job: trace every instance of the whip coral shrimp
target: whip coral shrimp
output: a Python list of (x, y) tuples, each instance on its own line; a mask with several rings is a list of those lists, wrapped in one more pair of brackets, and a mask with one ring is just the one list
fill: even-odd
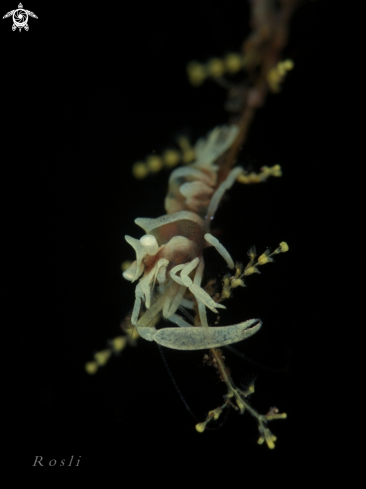
[[(155, 219), (145, 218), (136, 218), (135, 223), (147, 233), (138, 240), (130, 236), (125, 236), (126, 241), (133, 247), (136, 253), (136, 259), (123, 274), (124, 278), (133, 282), (140, 278), (135, 290), (135, 300), (131, 320), (142, 338), (173, 349), (184, 350), (196, 350), (220, 347), (241, 341), (251, 336), (259, 330), (262, 324), (259, 319), (251, 319), (235, 325), (220, 327), (208, 327), (206, 307), (216, 313), (225, 306), (216, 302), (201, 286), (204, 267), (203, 250), (213, 245), (226, 261), (228, 267), (234, 272), (235, 267), (233, 259), (223, 245), (209, 233), (211, 221), (224, 194), (244, 172), (243, 167), (236, 167), (224, 176), (215, 162), (231, 145), (237, 136), (238, 129), (236, 125), (215, 128), (206, 139), (199, 140), (195, 148), (196, 160), (189, 166), (177, 168), (170, 176), (168, 194), (165, 200), (165, 207), (167, 214)], [(175, 313), (180, 306), (187, 303), (185, 296), (187, 289), (192, 293), (197, 302), (199, 318), (201, 327), (191, 326)], [(161, 314), (167, 319), (180, 327), (156, 329), (155, 326)], [(243, 285), (241, 278), (237, 272), (231, 285)], [(268, 254), (262, 255), (262, 262), (272, 261)], [(140, 316), (142, 303), (147, 310)]]
[[(206, 307), (216, 313), (218, 308), (226, 308), (222, 304), (216, 303), (201, 286), (204, 267), (203, 250), (209, 246), (214, 246), (226, 261), (229, 268), (234, 270), (234, 263), (229, 253), (219, 241), (209, 233), (211, 221), (222, 197), (244, 171), (242, 167), (235, 167), (220, 184), (219, 167), (213, 163), (230, 147), (238, 132), (237, 126), (216, 128), (211, 132), (206, 140), (200, 140), (195, 147), (196, 161), (189, 166), (179, 168), (173, 171), (170, 177), (168, 194), (165, 200), (165, 207), (167, 214), (156, 219), (138, 218), (134, 222), (146, 232), (139, 240), (125, 235), (126, 240), (136, 251), (136, 259), (123, 274), (124, 278), (133, 282), (141, 277), (135, 292), (136, 296), (131, 321), (142, 338), (173, 349), (192, 350), (214, 348), (235, 343), (251, 336), (261, 328), (261, 322), (257, 319), (251, 319), (236, 325), (223, 327), (207, 327)], [(184, 300), (187, 289), (191, 292), (197, 301), (201, 327), (191, 326), (174, 313)], [(165, 318), (181, 327), (156, 330), (155, 323), (160, 311)], [(142, 302), (147, 310), (139, 318)]]

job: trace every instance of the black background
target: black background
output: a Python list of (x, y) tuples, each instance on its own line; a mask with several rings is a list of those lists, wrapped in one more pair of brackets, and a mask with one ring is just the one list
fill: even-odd
[[(224, 428), (202, 434), (196, 433), (193, 420), (174, 389), (156, 346), (140, 340), (136, 348), (128, 348), (93, 377), (84, 373), (84, 364), (112, 338), (119, 334), (119, 323), (132, 308), (135, 288), (121, 277), (121, 261), (133, 258), (132, 248), (124, 241), (124, 235), (141, 236), (134, 218), (162, 216), (169, 172), (165, 171), (139, 182), (132, 177), (131, 165), (154, 151), (159, 154), (184, 130), (194, 141), (215, 126), (226, 122), (225, 91), (211, 83), (193, 89), (186, 80), (185, 67), (192, 58), (201, 61), (237, 50), (249, 32), (249, 5), (245, 2), (200, 1), (167, 7), (160, 4), (47, 6), (34, 1), (23, 5), (39, 17), (29, 20), (29, 32), (11, 32), (11, 19), (2, 20), (3, 72), (6, 131), (3, 135), (3, 180), (4, 263), (6, 286), (5, 304), (11, 311), (3, 318), (12, 338), (4, 350), (7, 420), (12, 432), (9, 443), (24, 467), (31, 467), (36, 454), (46, 459), (81, 456), (81, 467), (116, 467), (134, 473), (149, 464), (159, 478), (167, 467), (178, 471), (207, 470), (206, 477), (215, 477), (214, 468), (235, 484), (246, 477), (239, 471), (259, 472), (264, 466), (291, 481), (290, 467), (316, 467), (319, 462), (313, 453), (330, 448), (324, 417), (332, 402), (327, 387), (332, 374), (325, 344), (332, 327), (327, 320), (322, 273), (326, 242), (332, 219), (326, 179), (330, 170), (327, 127), (329, 117), (332, 38), (327, 31), (327, 9), (323, 2), (305, 2), (292, 19), (290, 39), (283, 57), (295, 60), (295, 68), (288, 77), (280, 94), (269, 96), (264, 107), (258, 112), (238, 162), (254, 171), (265, 165), (281, 164), (285, 176), (257, 186), (234, 186), (217, 214), (214, 225), (222, 230), (222, 241), (236, 260), (245, 260), (248, 248), (255, 244), (259, 253), (286, 240), (291, 250), (247, 280), (248, 288), (235, 291), (220, 322), (228, 325), (256, 316), (264, 320), (261, 332), (237, 348), (256, 361), (279, 368), (291, 360), (289, 371), (283, 374), (261, 370), (227, 353), (227, 361), (238, 384), (256, 376), (256, 390), (251, 404), (264, 414), (273, 405), (288, 413), (288, 420), (270, 423), (278, 439), (274, 452), (256, 444), (258, 434), (254, 418), (231, 411)], [(202, 366), (203, 352), (166, 352), (167, 361), (181, 391), (198, 418), (204, 421), (207, 411), (221, 403), (225, 389), (217, 380), (214, 369)], [(207, 274), (213, 277), (225, 271), (222, 260), (213, 253), (207, 252)], [(12, 2), (2, 2), (3, 14), (16, 7)]]

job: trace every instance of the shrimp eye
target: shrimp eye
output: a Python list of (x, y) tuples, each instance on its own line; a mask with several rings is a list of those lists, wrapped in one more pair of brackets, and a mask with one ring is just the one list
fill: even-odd
[(159, 246), (156, 239), (153, 235), (149, 234), (146, 234), (140, 238), (140, 242), (144, 249), (148, 255), (153, 256), (158, 252)]

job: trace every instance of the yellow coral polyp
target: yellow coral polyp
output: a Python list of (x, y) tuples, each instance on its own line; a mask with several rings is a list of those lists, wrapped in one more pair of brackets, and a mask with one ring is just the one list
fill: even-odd
[(244, 64), (242, 55), (241, 55), (237, 53), (229, 53), (229, 54), (225, 56), (224, 61), (225, 67), (227, 72), (231, 74), (236, 73), (242, 68)]
[(142, 179), (146, 177), (149, 173), (149, 171), (148, 167), (145, 162), (137, 162), (133, 165), (132, 170), (133, 176), (138, 179)]
[(126, 336), (117, 336), (119, 337), (115, 337), (111, 342), (111, 345), (114, 351), (119, 352), (117, 351), (121, 351), (125, 348), (127, 341), (127, 340)]
[(204, 432), (205, 428), (206, 428), (207, 422), (205, 421), (206, 422), (202, 422), (195, 425), (195, 427), (196, 431), (200, 433)]
[(222, 412), (222, 408), (221, 407), (217, 407), (217, 408), (209, 412), (209, 416), (213, 417), (214, 420), (217, 420)]
[(259, 275), (260, 271), (254, 266), (252, 266), (248, 267), (244, 272), (245, 277), (246, 276), (250, 275), (254, 273), (258, 273)]
[(97, 362), (93, 361), (92, 361), (85, 363), (85, 369), (88, 374), (93, 375), (98, 371), (98, 366)]
[(287, 243), (285, 242), (281, 242), (280, 244), (281, 252), (287, 252), (289, 249), (289, 247)]
[(208, 74), (214, 78), (216, 78), (222, 76), (225, 72), (225, 66), (223, 61), (219, 58), (213, 58), (208, 62), (207, 66), (207, 70)]
[(273, 262), (273, 259), (270, 257), (265, 253), (263, 253), (258, 259), (258, 263), (259, 265), (263, 265), (269, 262)]
[(112, 353), (111, 353), (110, 349), (105, 349), (95, 354), (94, 357), (95, 361), (97, 362), (98, 366), (103, 366), (106, 364), (110, 357)]
[(187, 72), (190, 83), (194, 86), (199, 86), (203, 83), (207, 76), (207, 72), (205, 66), (200, 63), (195, 61), (191, 61), (187, 66)]
[(294, 68), (294, 64), (292, 60), (288, 59), (287, 60), (281, 61), (267, 73), (267, 82), (269, 87), (272, 92), (277, 93), (280, 91), (280, 86), (284, 79), (288, 71), (292, 70)]
[(164, 163), (167, 167), (172, 167), (176, 166), (179, 162), (180, 158), (180, 153), (176, 150), (170, 149), (172, 150), (166, 150), (163, 154), (162, 156)]
[(151, 173), (155, 173), (159, 171), (163, 168), (164, 164), (162, 158), (156, 155), (152, 155), (148, 157), (146, 162), (149, 170)]

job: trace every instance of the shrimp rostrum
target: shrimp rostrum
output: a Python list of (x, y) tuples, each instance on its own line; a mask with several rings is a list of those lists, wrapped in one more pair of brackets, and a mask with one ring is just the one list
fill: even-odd
[[(271, 256), (289, 250), (285, 241), (271, 254), (268, 250), (256, 259), (255, 248), (251, 248), (248, 253), (250, 260), (245, 268), (234, 261), (222, 243), (210, 233), (210, 225), (223, 195), (237, 181), (244, 183), (254, 183), (263, 181), (269, 176), (280, 176), (280, 169), (278, 165), (271, 168), (263, 167), (260, 174), (246, 174), (241, 166), (228, 170), (219, 165), (220, 158), (232, 145), (238, 135), (238, 126), (232, 125), (214, 128), (206, 138), (200, 139), (195, 146), (195, 160), (192, 164), (175, 169), (170, 176), (168, 193), (165, 202), (166, 215), (156, 218), (138, 218), (134, 222), (146, 232), (139, 240), (125, 235), (126, 240), (136, 251), (136, 259), (123, 274), (124, 278), (132, 282), (137, 282), (131, 321), (142, 338), (172, 349), (183, 350), (194, 350), (209, 349), (212, 362), (228, 389), (225, 403), (209, 413), (205, 422), (196, 424), (197, 431), (202, 432), (210, 420), (218, 418), (224, 407), (232, 404), (230, 399), (234, 399), (242, 414), (246, 408), (257, 419), (260, 433), (259, 443), (266, 441), (270, 448), (274, 447), (275, 438), (266, 426), (268, 420), (287, 417), (273, 407), (267, 415), (259, 415), (245, 400), (254, 390), (253, 386), (245, 392), (235, 386), (224, 363), (220, 348), (248, 338), (258, 331), (262, 324), (260, 319), (250, 319), (235, 325), (223, 326), (212, 326), (208, 324), (206, 308), (216, 313), (225, 307), (221, 302), (230, 295), (232, 289), (240, 285), (244, 286), (243, 278), (258, 271), (257, 266), (273, 261)], [(223, 288), (221, 294), (215, 294), (215, 299), (201, 286), (204, 269), (203, 250), (210, 246), (214, 247), (226, 262), (230, 272), (223, 277)], [(190, 308), (196, 311), (195, 325), (191, 325), (176, 313), (178, 308)], [(161, 316), (172, 323), (172, 327), (156, 328)]]

